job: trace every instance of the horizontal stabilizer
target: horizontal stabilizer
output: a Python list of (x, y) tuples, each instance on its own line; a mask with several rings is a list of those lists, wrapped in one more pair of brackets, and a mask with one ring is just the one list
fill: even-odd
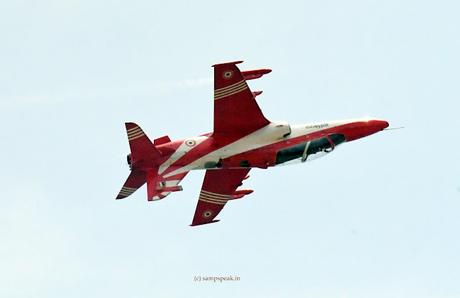
[(123, 199), (129, 196), (133, 193), (145, 183), (145, 173), (140, 171), (132, 171), (123, 186), (116, 198), (117, 200), (119, 199)]
[(156, 146), (171, 142), (171, 138), (170, 140), (169, 136), (165, 136), (155, 139), (154, 140), (154, 145)]

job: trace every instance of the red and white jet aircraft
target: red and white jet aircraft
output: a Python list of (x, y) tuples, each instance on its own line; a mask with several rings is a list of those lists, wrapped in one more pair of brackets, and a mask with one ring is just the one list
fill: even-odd
[(161, 200), (172, 192), (181, 191), (180, 181), (192, 170), (206, 170), (204, 180), (191, 226), (217, 222), (215, 218), (229, 201), (242, 198), (254, 191), (238, 188), (248, 176), (251, 168), (266, 168), (298, 161), (305, 162), (332, 152), (338, 145), (376, 133), (388, 127), (388, 121), (370, 118), (293, 125), (283, 122), (271, 122), (265, 118), (256, 101), (256, 97), (262, 93), (261, 91), (251, 92), (246, 81), (259, 78), (272, 71), (268, 69), (241, 71), (236, 65), (243, 61), (214, 64), (214, 132), (181, 140), (172, 141), (167, 135), (151, 141), (136, 123), (125, 123), (131, 152), (127, 157), (131, 172), (116, 199), (122, 199), (128, 197), (147, 182), (147, 197), (149, 201)]

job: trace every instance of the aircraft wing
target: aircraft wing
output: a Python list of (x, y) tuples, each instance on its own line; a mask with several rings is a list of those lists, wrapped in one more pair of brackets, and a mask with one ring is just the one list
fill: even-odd
[(207, 170), (204, 179), (192, 224), (190, 226), (200, 225), (219, 221), (214, 219), (224, 207), (229, 200), (240, 198), (247, 194), (253, 192), (249, 190), (243, 191), (235, 191), (240, 186), (242, 181), (246, 178), (250, 169), (222, 169), (220, 170)]
[(214, 136), (226, 135), (230, 134), (245, 135), (250, 133), (270, 123), (263, 115), (255, 99), (260, 92), (251, 92), (245, 80), (256, 79), (272, 70), (264, 69), (241, 72), (236, 65), (242, 61), (231, 62), (213, 65), (214, 69)]

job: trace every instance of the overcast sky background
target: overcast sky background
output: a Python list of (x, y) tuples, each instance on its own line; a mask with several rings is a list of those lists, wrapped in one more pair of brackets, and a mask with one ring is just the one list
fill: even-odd
[[(19, 297), (364, 297), (460, 297), (460, 143), (459, 132), (460, 6), (457, 1), (112, 1), (14, 1), (0, 3), (0, 100), (1, 122), (0, 297)], [(129, 150), (123, 122), (136, 121), (152, 139), (167, 134), (174, 140), (212, 131), (212, 64), (242, 59), (241, 69), (272, 67), (273, 73), (249, 84), (253, 90), (265, 90), (257, 99), (267, 118), (295, 123), (370, 116), (387, 119), (391, 126), (406, 126), (403, 130), (384, 132), (339, 147), (333, 154), (308, 164), (253, 171), (244, 186), (256, 190), (251, 196), (228, 204), (220, 215), (220, 223), (191, 228), (191, 223), (204, 172), (192, 171), (182, 183), (184, 190), (158, 202), (147, 203), (144, 188), (127, 200), (113, 200), (129, 173), (125, 158)], [(192, 281), (195, 276), (240, 276), (241, 281), (218, 283)]]

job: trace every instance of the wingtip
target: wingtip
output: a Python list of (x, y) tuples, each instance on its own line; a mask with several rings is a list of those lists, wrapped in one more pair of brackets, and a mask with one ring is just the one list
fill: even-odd
[(201, 223), (197, 222), (193, 222), (193, 223), (189, 225), (191, 226), (195, 226), (209, 224), (218, 222), (221, 220), (211, 220), (213, 221)]
[(242, 63), (245, 61), (240, 60), (238, 61), (234, 61), (230, 62), (218, 63), (211, 66), (213, 67), (227, 65), (233, 65)]
[(126, 129), (130, 129), (138, 126), (136, 123), (132, 122), (125, 122), (125, 125)]

